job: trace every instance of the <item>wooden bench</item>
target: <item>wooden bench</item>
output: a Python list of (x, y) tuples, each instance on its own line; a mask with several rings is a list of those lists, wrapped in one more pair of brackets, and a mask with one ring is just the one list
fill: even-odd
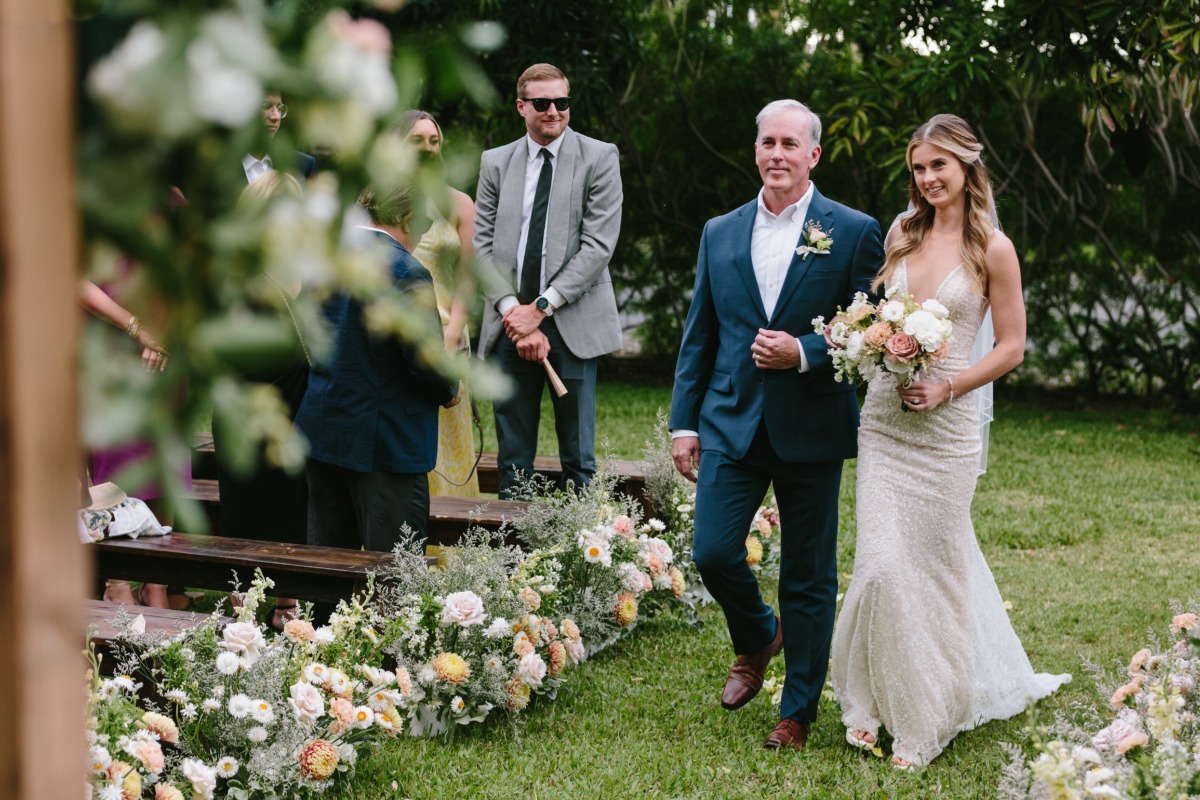
[[(172, 636), (183, 630), (197, 626), (204, 622), (209, 616), (183, 611), (141, 606), (128, 606), (118, 603), (100, 600), (85, 600), (89, 641), (95, 645), (97, 653), (104, 656), (101, 662), (101, 671), (110, 674), (113, 666), (112, 646), (121, 637), (121, 633), (112, 621), (120, 616), (122, 609), (132, 619), (141, 614), (145, 620), (145, 633)], [(221, 617), (222, 626), (234, 620), (229, 617)]]
[(107, 578), (143, 581), (217, 590), (229, 590), (235, 572), (243, 589), (248, 586), (257, 567), (276, 583), (270, 594), (333, 603), (351, 596), (365, 587), (368, 574), (381, 572), (392, 564), (392, 554), (348, 549), (285, 544), (233, 538), (182, 533), (172, 533), (165, 536), (130, 539), (122, 537), (104, 540), (91, 545), (97, 561), (97, 573)]
[[(454, 545), (472, 523), (491, 531), (498, 530), (503, 523), (525, 513), (529, 504), (522, 501), (511, 501), (433, 496), (430, 502), (429, 525), (429, 543), (437, 545)], [(210, 479), (194, 479), (191, 496), (204, 506), (212, 531), (219, 531), (219, 509), (220, 497), (218, 481)]]
[[(646, 493), (645, 477), (639, 462), (626, 460), (615, 461), (618, 477), (616, 490), (635, 498), (649, 517), (654, 513)], [(202, 479), (215, 479), (217, 475), (215, 450), (211, 435), (196, 436), (192, 459), (193, 476)], [(496, 495), (499, 489), (499, 472), (496, 452), (484, 452), (480, 455), (477, 470), (480, 492)], [(555, 483), (560, 479), (562, 471), (561, 462), (557, 456), (540, 455), (535, 457), (534, 469), (537, 474)]]

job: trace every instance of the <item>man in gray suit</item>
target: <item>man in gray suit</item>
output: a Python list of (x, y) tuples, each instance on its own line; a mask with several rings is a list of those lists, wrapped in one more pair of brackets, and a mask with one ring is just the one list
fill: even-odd
[(514, 379), (514, 394), (495, 404), (501, 498), (511, 497), (517, 485), (517, 473), (532, 474), (546, 373), (541, 362), (547, 359), (569, 391), (562, 397), (552, 396), (562, 470), (560, 488), (585, 486), (594, 474), (596, 359), (621, 347), (621, 330), (608, 265), (620, 232), (622, 194), (617, 147), (579, 134), (569, 128), (569, 82), (558, 67), (535, 63), (518, 79), (516, 108), (526, 122), (526, 137), (483, 153), (477, 192), (474, 242), (486, 302), (479, 351)]

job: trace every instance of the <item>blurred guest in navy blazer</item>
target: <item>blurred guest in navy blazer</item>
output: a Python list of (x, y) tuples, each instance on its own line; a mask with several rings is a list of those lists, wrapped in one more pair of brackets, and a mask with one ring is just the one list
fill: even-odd
[[(460, 387), (421, 362), (413, 345), (367, 331), (361, 302), (341, 293), (326, 302), (323, 312), (334, 333), (334, 350), (328, 363), (315, 365), (296, 420), (312, 447), (306, 471), (309, 488), (308, 539), (310, 544), (389, 552), (401, 538), (405, 524), (422, 540), (427, 537), (429, 506), (428, 474), (436, 462), (439, 406), (448, 408), (458, 403)], [(430, 275), (410, 253), (424, 228), (414, 222), (414, 212), (421, 207), (417, 191), (407, 187), (384, 194), (365, 190), (358, 200), (372, 218), (365, 235), (388, 252), (394, 289), (412, 296), (414, 308), (427, 309), (429, 330), (440, 331)]]

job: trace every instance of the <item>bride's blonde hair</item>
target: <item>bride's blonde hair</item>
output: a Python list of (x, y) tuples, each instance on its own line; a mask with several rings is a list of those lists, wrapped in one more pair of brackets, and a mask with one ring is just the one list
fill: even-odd
[(910, 173), (909, 198), (913, 210), (901, 218), (889, 233), (884, 266), (871, 285), (877, 291), (891, 276), (901, 260), (920, 249), (934, 220), (935, 212), (920, 190), (912, 170), (912, 152), (918, 145), (928, 144), (946, 151), (958, 159), (965, 171), (965, 212), (960, 248), (965, 271), (971, 278), (976, 291), (985, 297), (987, 292), (986, 250), (997, 220), (991, 185), (981, 154), (983, 148), (968, 123), (956, 115), (942, 114), (933, 117), (914, 132), (907, 149), (906, 158)]

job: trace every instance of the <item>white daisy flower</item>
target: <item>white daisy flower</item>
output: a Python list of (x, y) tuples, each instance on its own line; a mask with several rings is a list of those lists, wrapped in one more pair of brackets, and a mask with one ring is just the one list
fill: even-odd
[(177, 688), (166, 691), (163, 696), (168, 701), (181, 705), (187, 703), (188, 699), (187, 693)]
[(362, 729), (369, 728), (374, 722), (375, 712), (367, 706), (359, 706), (354, 709), (354, 727)]
[(271, 723), (276, 719), (271, 705), (265, 700), (259, 699), (254, 701), (250, 713), (255, 720), (265, 725)]
[(247, 738), (252, 742), (257, 744), (265, 741), (268, 737), (268, 732), (264, 727), (258, 726), (254, 726), (247, 731)]
[(234, 757), (226, 756), (217, 761), (216, 766), (218, 775), (224, 778), (232, 778), (237, 774), (239, 767), (238, 761)]
[(217, 671), (224, 675), (232, 675), (238, 672), (241, 665), (241, 661), (237, 654), (228, 651), (224, 651), (216, 656), (216, 667)]
[(198, 714), (197, 706), (193, 703), (186, 703), (180, 711), (181, 716), (186, 719), (191, 720), (195, 719)]
[(511, 630), (510, 623), (502, 617), (493, 617), (490, 623), (483, 632), (484, 636), (490, 639), (498, 639), (503, 638), (510, 634)]
[(201, 706), (201, 710), (207, 714), (220, 709), (221, 705), (220, 701), (214, 698), (209, 698), (204, 701)]
[(121, 783), (107, 783), (99, 789), (99, 800), (124, 800), (123, 788)]
[(242, 693), (237, 693), (230, 698), (228, 704), (228, 711), (234, 718), (241, 719), (245, 718), (251, 714), (255, 703), (246, 695)]
[(112, 759), (110, 754), (107, 749), (98, 745), (96, 745), (91, 748), (89, 756), (90, 770), (92, 774), (103, 774), (112, 763)]
[(314, 642), (318, 644), (326, 644), (334, 642), (335, 636), (333, 630), (330, 626), (323, 626), (316, 629), (314, 633)]
[(455, 715), (460, 715), (466, 710), (466, 704), (462, 697), (455, 695), (450, 702), (450, 708)]
[(329, 669), (322, 664), (315, 662), (304, 667), (304, 677), (311, 684), (319, 686), (324, 685), (329, 675)]
[(351, 687), (348, 676), (337, 668), (330, 670), (327, 682), (327, 687), (330, 692), (339, 696), (347, 694)]

